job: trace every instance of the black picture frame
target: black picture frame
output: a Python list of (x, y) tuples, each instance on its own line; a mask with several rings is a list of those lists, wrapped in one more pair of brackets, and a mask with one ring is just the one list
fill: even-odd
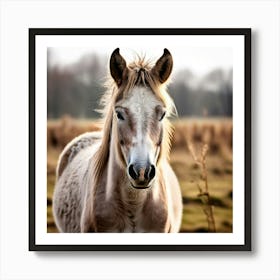
[[(32, 251), (250, 251), (251, 249), (251, 28), (209, 28), (163, 29), (94, 29), (50, 28), (31, 28), (29, 31), (29, 250)], [(36, 244), (35, 233), (35, 200), (36, 188), (35, 184), (36, 164), (35, 155), (36, 151), (35, 130), (36, 119), (35, 118), (35, 102), (36, 98), (35, 85), (36, 68), (35, 67), (36, 37), (44, 35), (145, 35), (184, 35), (244, 35), (244, 52), (245, 56), (244, 63), (244, 90), (245, 94), (244, 99), (245, 103), (244, 146), (245, 149), (244, 158), (245, 163), (244, 194), (245, 201), (244, 218), (245, 223), (244, 228), (244, 244), (240, 245), (204, 245), (198, 244), (188, 245), (184, 244), (178, 245), (171, 244), (161, 245), (98, 245), (42, 245)]]

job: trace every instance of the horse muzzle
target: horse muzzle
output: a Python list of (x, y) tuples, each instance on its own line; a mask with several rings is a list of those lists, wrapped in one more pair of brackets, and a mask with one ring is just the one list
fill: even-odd
[(132, 187), (136, 189), (145, 189), (150, 187), (151, 183), (154, 178), (156, 174), (156, 170), (155, 165), (151, 164), (147, 164), (146, 166), (139, 166), (136, 164), (130, 164), (127, 169), (127, 170)]

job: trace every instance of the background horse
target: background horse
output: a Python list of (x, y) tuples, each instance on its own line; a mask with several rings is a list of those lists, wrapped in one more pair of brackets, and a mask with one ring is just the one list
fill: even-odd
[(164, 53), (157, 61), (153, 67), (147, 62), (140, 58), (136, 61), (128, 65), (117, 49), (112, 54), (110, 60), (110, 72), (113, 80), (107, 84), (108, 88), (107, 92), (103, 97), (103, 131), (86, 133), (76, 138), (65, 147), (59, 158), (57, 169), (57, 180), (53, 200), (53, 211), (56, 224), (60, 232), (179, 232), (182, 215), (182, 199), (179, 185), (176, 176), (168, 162), (170, 146), (170, 139), (172, 130), (168, 118), (175, 110), (174, 104), (165, 89), (165, 84), (171, 73), (173, 64), (172, 56), (168, 50), (164, 48)]

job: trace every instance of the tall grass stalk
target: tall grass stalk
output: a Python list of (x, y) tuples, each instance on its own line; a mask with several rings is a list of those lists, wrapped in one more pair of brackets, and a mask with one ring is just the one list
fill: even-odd
[(205, 213), (208, 225), (208, 232), (216, 232), (215, 220), (214, 218), (213, 207), (211, 201), (211, 197), (209, 191), (208, 183), (207, 168), (206, 161), (207, 153), (209, 148), (208, 144), (203, 144), (200, 155), (200, 157), (197, 156), (194, 146), (191, 140), (187, 138), (187, 145), (190, 152), (196, 164), (200, 167), (202, 180), (204, 183), (204, 189), (202, 188), (198, 182), (197, 181), (197, 185), (199, 192), (198, 197), (200, 198), (202, 202), (202, 206), (204, 213)]

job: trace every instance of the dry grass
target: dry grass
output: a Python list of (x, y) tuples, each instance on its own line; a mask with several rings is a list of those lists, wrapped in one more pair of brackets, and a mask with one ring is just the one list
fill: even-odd
[(63, 149), (72, 139), (81, 134), (88, 131), (93, 131), (100, 130), (101, 126), (98, 122), (95, 122), (86, 120), (82, 121), (78, 121), (66, 115), (58, 121), (48, 121), (47, 132), (47, 143), (48, 147), (52, 148), (53, 147)]
[(223, 118), (219, 119), (180, 119), (174, 123), (175, 129), (175, 133), (173, 139), (173, 145), (175, 148), (179, 147), (183, 148), (186, 144), (186, 138), (192, 143), (204, 143), (208, 145), (209, 151), (207, 151), (211, 154), (219, 154), (219, 153), (230, 161), (232, 161), (232, 120), (228, 118)]
[[(194, 160), (187, 146), (186, 139), (190, 139), (194, 146), (202, 148), (202, 142), (208, 145), (207, 155), (207, 183), (210, 188), (211, 194), (211, 206), (215, 220), (215, 226), (216, 232), (232, 232), (232, 123), (231, 119), (181, 119), (174, 122), (175, 132), (172, 144), (170, 160), (172, 166), (180, 182), (183, 198), (184, 208), (181, 232), (209, 232), (209, 222), (205, 217), (205, 213), (201, 205), (201, 200), (198, 194), (197, 184), (204, 187), (202, 192), (205, 192), (205, 182), (201, 169)], [(59, 154), (65, 145), (76, 136), (84, 132), (101, 129), (95, 121), (84, 120), (84, 121), (73, 120), (67, 116), (62, 119), (48, 122), (48, 161), (47, 165), (48, 179), (48, 232), (56, 232), (51, 209), (52, 197), (55, 180), (55, 170), (57, 161)]]
[(211, 232), (216, 232), (215, 220), (214, 218), (213, 209), (210, 196), (208, 182), (208, 175), (206, 164), (206, 158), (208, 150), (209, 149), (208, 144), (203, 144), (200, 155), (200, 158), (197, 154), (195, 148), (193, 144), (190, 140), (187, 140), (187, 145), (192, 156), (196, 164), (200, 167), (201, 171), (201, 180), (202, 178), (204, 184), (204, 188), (203, 189), (197, 181), (197, 185), (199, 192), (198, 197), (201, 199), (204, 213), (205, 213), (208, 224), (208, 231)]

